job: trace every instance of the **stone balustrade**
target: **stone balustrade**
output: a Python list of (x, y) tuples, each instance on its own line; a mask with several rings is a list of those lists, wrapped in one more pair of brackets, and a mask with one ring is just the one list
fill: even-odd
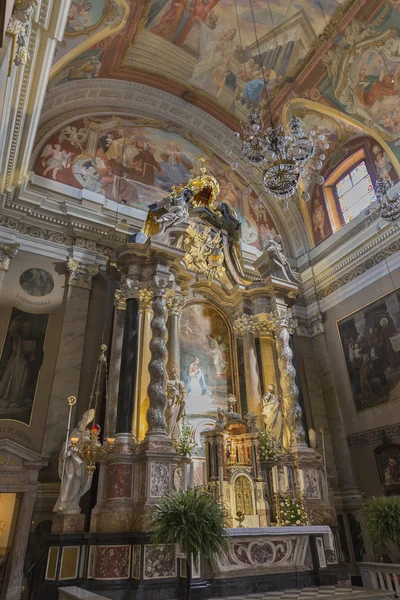
[(395, 592), (397, 596), (400, 596), (400, 564), (395, 564), (371, 562), (358, 563), (364, 588), (380, 589), (384, 591)]

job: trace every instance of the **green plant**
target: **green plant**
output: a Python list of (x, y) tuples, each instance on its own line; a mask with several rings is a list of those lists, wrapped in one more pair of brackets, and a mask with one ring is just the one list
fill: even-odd
[(192, 556), (196, 567), (199, 554), (211, 562), (217, 556), (222, 556), (228, 549), (228, 540), (226, 532), (227, 522), (227, 515), (222, 505), (216, 501), (209, 493), (200, 488), (187, 491), (180, 491), (164, 496), (149, 517), (150, 529), (153, 533), (151, 541), (154, 545), (165, 544), (178, 544), (187, 559), (187, 584), (186, 593), (188, 600), (190, 596)]
[(259, 452), (261, 461), (266, 461), (273, 460), (277, 457), (280, 452), (278, 447), (274, 439), (270, 436), (269, 432), (265, 431), (261, 431), (259, 434)]
[(194, 428), (186, 421), (182, 420), (180, 427), (178, 438), (174, 441), (174, 445), (177, 452), (180, 456), (192, 456), (192, 451), (196, 446), (194, 435)]
[(281, 526), (293, 526), (308, 525), (309, 522), (307, 509), (304, 493), (296, 493), (294, 496), (289, 490), (284, 494), (280, 494), (277, 499), (277, 510), (278, 524)]
[(365, 530), (376, 552), (379, 554), (388, 549), (388, 544), (391, 542), (400, 547), (400, 496), (394, 496), (392, 497), (371, 497), (361, 511), (362, 518), (365, 523)]

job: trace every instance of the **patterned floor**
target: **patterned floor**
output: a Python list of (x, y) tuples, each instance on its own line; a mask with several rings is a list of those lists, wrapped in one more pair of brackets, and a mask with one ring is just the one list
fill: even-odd
[(301, 590), (297, 589), (282, 591), (274, 591), (263, 593), (257, 593), (244, 596), (233, 596), (225, 598), (213, 599), (214, 600), (323, 600), (328, 600), (331, 598), (338, 600), (387, 600), (394, 598), (394, 593), (384, 592), (373, 590), (367, 590), (363, 588), (353, 588), (334, 586), (327, 586), (319, 588), (305, 588)]

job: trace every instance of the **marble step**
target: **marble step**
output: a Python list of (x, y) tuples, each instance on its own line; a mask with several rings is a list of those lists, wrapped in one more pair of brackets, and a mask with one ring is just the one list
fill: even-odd
[(260, 592), (243, 596), (233, 596), (222, 598), (215, 598), (211, 600), (328, 600), (332, 599), (343, 600), (390, 600), (395, 598), (395, 593), (386, 591), (376, 590), (359, 587), (324, 586), (319, 588), (315, 587), (311, 588), (295, 589), (283, 591)]

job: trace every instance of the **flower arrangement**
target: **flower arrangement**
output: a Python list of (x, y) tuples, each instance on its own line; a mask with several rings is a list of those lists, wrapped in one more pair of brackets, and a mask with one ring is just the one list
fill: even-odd
[(309, 521), (305, 497), (304, 493), (296, 493), (294, 496), (289, 490), (286, 493), (277, 495), (277, 518), (279, 526), (295, 526), (308, 525)]
[(278, 447), (275, 441), (267, 431), (259, 431), (259, 453), (261, 461), (266, 461), (273, 460), (277, 457), (280, 452)]
[(194, 429), (186, 420), (182, 420), (180, 427), (179, 434), (178, 438), (174, 441), (174, 445), (177, 452), (180, 456), (191, 456), (193, 450), (196, 446), (194, 435)]

